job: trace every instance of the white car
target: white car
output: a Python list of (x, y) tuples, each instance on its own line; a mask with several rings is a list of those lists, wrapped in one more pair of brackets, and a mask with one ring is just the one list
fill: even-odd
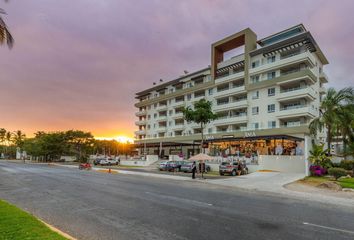
[(118, 159), (108, 158), (100, 160), (99, 164), (102, 165), (118, 165), (119, 161)]

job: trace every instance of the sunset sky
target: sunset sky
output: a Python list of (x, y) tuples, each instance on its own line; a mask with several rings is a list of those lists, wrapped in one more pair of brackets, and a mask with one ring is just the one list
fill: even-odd
[(134, 94), (148, 87), (161, 78), (167, 81), (179, 76), (186, 70), (191, 71), (206, 67), (210, 62), (210, 43), (249, 27), (261, 38), (294, 25), (301, 23), (311, 32), (330, 62), (324, 71), (329, 75), (330, 81), (329, 85), (338, 88), (354, 85), (354, 23), (353, 19), (354, 1), (348, 0), (334, 1), (296, 0), (260, 1), (212, 0), (124, 0), (12, 0), (7, 3), (0, 1), (0, 7), (7, 11), (6, 21), (15, 39), (14, 49), (10, 50), (3, 45), (0, 50), (0, 126), (10, 130), (22, 129), (28, 136), (39, 130), (49, 131), (75, 129), (90, 131), (96, 136), (111, 137), (123, 135), (133, 137), (135, 116)]

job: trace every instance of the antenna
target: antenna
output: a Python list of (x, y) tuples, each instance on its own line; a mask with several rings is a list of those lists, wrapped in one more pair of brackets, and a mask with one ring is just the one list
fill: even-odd
[(156, 82), (153, 82), (153, 85), (156, 85)]
[(186, 70), (184, 70), (184, 74), (188, 74), (189, 72)]

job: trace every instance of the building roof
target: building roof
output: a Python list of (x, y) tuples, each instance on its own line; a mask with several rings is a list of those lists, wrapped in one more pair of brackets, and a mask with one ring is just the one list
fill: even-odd
[(210, 69), (210, 67), (208, 67), (203, 69), (202, 69), (182, 76), (176, 79), (168, 81), (169, 82), (164, 82), (163, 84), (157, 85), (151, 88), (149, 88), (143, 91), (136, 93), (137, 97), (135, 98), (140, 98), (140, 97), (148, 95), (150, 92), (155, 91), (161, 90), (164, 88), (165, 88), (170, 85), (174, 85), (180, 82), (184, 79), (192, 76), (195, 75), (199, 74), (205, 71)]

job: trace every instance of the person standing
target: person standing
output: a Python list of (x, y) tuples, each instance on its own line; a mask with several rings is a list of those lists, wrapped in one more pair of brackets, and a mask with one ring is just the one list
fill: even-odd
[(195, 179), (195, 174), (197, 169), (196, 166), (196, 162), (194, 161), (192, 165), (192, 179)]

